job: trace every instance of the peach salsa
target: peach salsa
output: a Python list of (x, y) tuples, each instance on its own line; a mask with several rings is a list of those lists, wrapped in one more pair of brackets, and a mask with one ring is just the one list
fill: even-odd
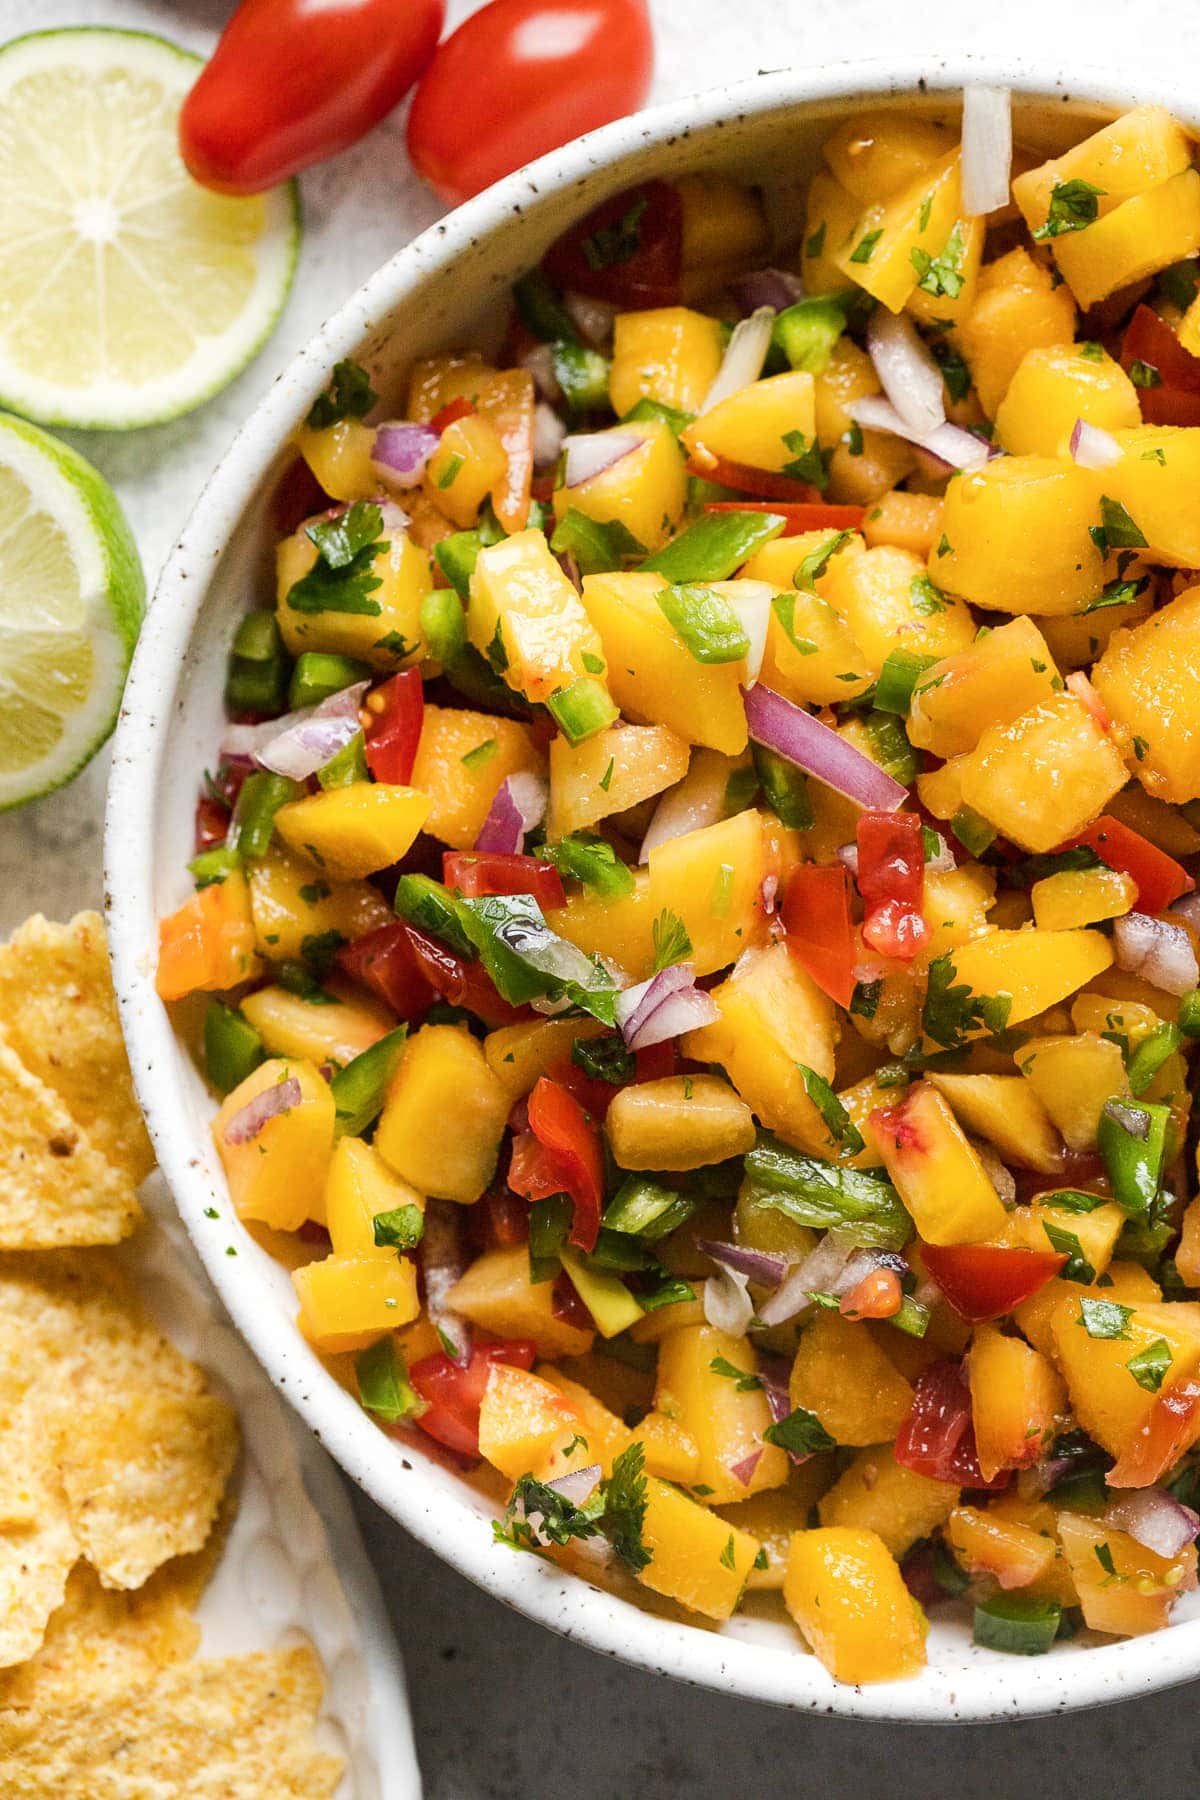
[(760, 194), (719, 174), (650, 181), (597, 207), (517, 283), (501, 354), (443, 353), (415, 365), (397, 416), (377, 423), (376, 375), (347, 360), (309, 413), (278, 494), (278, 595), (239, 623), (227, 668), (228, 726), (196, 811), (195, 895), (162, 924), (157, 987), (167, 1002), (202, 992), (206, 1076), (223, 1098), (213, 1129), (235, 1211), (288, 1260), (304, 1335), (388, 1432), (423, 1435), (495, 1496), (497, 1537), (595, 1579), (629, 1579), (713, 1622), (771, 1589), (834, 1678), (854, 1684), (915, 1676), (924, 1664), (928, 1610), (966, 1606), (979, 1645), (1028, 1656), (1082, 1630), (1119, 1636), (1158, 1629), (1196, 1580), (1200, 1471), (1200, 1200), (1194, 1196), (1189, 1063), (1200, 1029), (1200, 177), (1189, 132), (1155, 105), (1128, 113), (1052, 157), (1016, 142), (1006, 93), (968, 92), (960, 132), (909, 109), (853, 116), (828, 137), (803, 216), (772, 232)]

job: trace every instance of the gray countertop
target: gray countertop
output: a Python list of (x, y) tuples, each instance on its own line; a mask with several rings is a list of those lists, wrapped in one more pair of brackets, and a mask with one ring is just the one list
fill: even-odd
[[(449, 1570), (356, 1493), (358, 1515), (385, 1588), (407, 1669), (429, 1800), (505, 1800), (562, 1793), (578, 1800), (755, 1797), (811, 1792), (860, 1800), (927, 1800), (931, 1790), (977, 1800), (1039, 1792), (1068, 1800), (1101, 1800), (1190, 1791), (1200, 1773), (1189, 1691), (1180, 1691), (1073, 1718), (949, 1730), (810, 1720), (666, 1682), (562, 1641), (508, 1611)], [(1095, 0), (1084, 18), (1074, 0), (1015, 0), (986, 9), (976, 0), (928, 0), (906, 9), (870, 0), (652, 0), (660, 44), (658, 96), (680, 94), (767, 67), (927, 50), (930, 56), (958, 49), (1036, 50), (1065, 66), (1111, 62), (1121, 72), (1196, 53), (1200, 16), (1182, 0), (1138, 15), (1136, 33), (1120, 0)], [(346, 293), (440, 210), (404, 163), (401, 123), (395, 121), (304, 183), (307, 236), (295, 293), (276, 337), (239, 382), (188, 419), (128, 436), (80, 433), (74, 441), (112, 480), (129, 511), (151, 580), (223, 446), (284, 362)], [(69, 791), (0, 821), (0, 928), (7, 929), (35, 908), (60, 917), (99, 899), (103, 756)], [(0, 35), (86, 21), (156, 29), (203, 49), (231, 6), (223, 0), (0, 0)], [(452, 20), (472, 9), (464, 0), (450, 0)]]

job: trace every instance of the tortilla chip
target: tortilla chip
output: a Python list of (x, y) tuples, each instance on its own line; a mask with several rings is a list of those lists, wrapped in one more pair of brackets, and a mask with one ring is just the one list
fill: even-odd
[(68, 1516), (82, 1552), (107, 1588), (137, 1588), (168, 1559), (200, 1549), (209, 1535), (237, 1454), (238, 1430), (235, 1412), (223, 1401), (211, 1396), (179, 1396), (146, 1390), (61, 1414), (55, 1459), (66, 1499)]
[(30, 1071), (58, 1095), (65, 1108), (101, 1154), (135, 1187), (149, 1174), (156, 1161), (135, 1099), (113, 991), (103, 924), (99, 914), (87, 911), (63, 926), (35, 914), (19, 928), (8, 945), (0, 945), (0, 1019), (15, 1050)]
[(95, 1249), (53, 1253), (0, 1253), (0, 1420), (4, 1420), (35, 1381), (52, 1389), (54, 1401), (80, 1411), (93, 1401), (148, 1387), (182, 1396), (204, 1391), (204, 1376), (147, 1319), (117, 1258), (109, 1250)]
[(26, 1522), (0, 1532), (0, 1670), (33, 1657), (43, 1641), (49, 1619), (63, 1601), (68, 1576), (78, 1557), (78, 1548), (51, 1453), (51, 1434), (44, 1431), (31, 1447), (23, 1476), (32, 1497), (32, 1515)]
[(127, 1688), (153, 1681), (161, 1669), (196, 1654), (201, 1632), (188, 1607), (189, 1576), (180, 1572), (191, 1559), (165, 1565), (136, 1594), (104, 1589), (92, 1568), (80, 1561), (70, 1575), (62, 1605), (51, 1616), (42, 1645), (26, 1663), (0, 1672), (0, 1710), (35, 1707), (45, 1709), (101, 1700)]
[(112, 1244), (129, 1235), (142, 1215), (131, 1183), (102, 1156), (53, 1091), (26, 1068), (10, 1044), (0, 1036), (0, 1249), (25, 1250)]
[(88, 1700), (61, 1708), (32, 1708), (0, 1714), (0, 1792), (9, 1800), (145, 1800), (150, 1794), (188, 1800), (331, 1800), (344, 1768), (341, 1759), (319, 1751), (311, 1734), (323, 1686), (315, 1654), (306, 1646), (277, 1652), (179, 1663), (118, 1699)]

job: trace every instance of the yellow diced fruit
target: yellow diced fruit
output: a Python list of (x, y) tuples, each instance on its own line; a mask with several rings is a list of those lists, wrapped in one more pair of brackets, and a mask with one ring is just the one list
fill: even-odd
[(424, 1213), (425, 1197), (393, 1174), (376, 1150), (361, 1139), (344, 1135), (336, 1145), (325, 1182), (323, 1204), (325, 1221), (334, 1253), (342, 1257), (396, 1257), (395, 1247), (375, 1245), (374, 1217), (407, 1206)]
[(1030, 349), (1017, 367), (995, 417), (997, 439), (1009, 454), (1053, 457), (1068, 453), (1070, 439), (1078, 419), (1109, 432), (1140, 425), (1141, 417), (1137, 391), (1127, 373), (1097, 344), (1059, 344)]
[(1073, 343), (1076, 308), (1069, 289), (1056, 284), (1052, 273), (1020, 246), (981, 269), (973, 310), (958, 328), (957, 338), (985, 413), (994, 418), (1018, 366), (1031, 348)]
[(635, 1297), (617, 1274), (588, 1261), (576, 1250), (563, 1246), (559, 1253), (562, 1265), (601, 1337), (612, 1338), (627, 1330), (643, 1316), (642, 1309)]
[(895, 1561), (876, 1532), (837, 1526), (797, 1532), (792, 1540), (783, 1591), (785, 1606), (819, 1660), (838, 1681), (861, 1684), (915, 1677), (925, 1665), (925, 1621), (917, 1603), (906, 1587)]
[(897, 110), (855, 114), (835, 130), (821, 148), (832, 173), (845, 190), (864, 204), (887, 198), (921, 176), (954, 147), (948, 128), (907, 111)]
[(441, 353), (415, 363), (410, 375), (405, 417), (427, 424), (446, 406), (458, 398), (477, 403), (487, 385), (497, 373), (476, 351), (458, 353)]
[(931, 1073), (929, 1079), (949, 1103), (960, 1123), (970, 1132), (991, 1142), (1003, 1160), (1047, 1173), (1054, 1173), (1061, 1164), (1061, 1143), (1050, 1118), (1034, 1090), (1019, 1075)]
[(719, 291), (729, 274), (736, 273), (767, 250), (771, 236), (760, 195), (741, 181), (717, 172), (696, 173), (675, 177), (673, 183), (681, 203), (681, 243), (682, 287), (686, 298), (702, 298)]
[[(1071, 1006), (1072, 1022), (1079, 1033), (1103, 1034), (1107, 1031), (1127, 1038), (1131, 1051), (1146, 1037), (1156, 1031), (1163, 1017), (1169, 1015), (1156, 1010), (1154, 1006), (1098, 992), (1080, 993)], [(1163, 994), (1162, 1000), (1169, 1003), (1169, 997)]]
[(287, 803), (275, 816), (276, 830), (290, 848), (307, 856), (319, 869), (341, 880), (360, 879), (398, 862), (409, 849), (430, 813), (430, 798), (415, 788), (379, 782), (356, 782), (349, 786), (331, 789)]
[(822, 1526), (874, 1531), (892, 1556), (900, 1559), (920, 1540), (930, 1536), (946, 1521), (959, 1498), (958, 1486), (927, 1477), (896, 1462), (891, 1444), (860, 1448), (835, 1484), (820, 1499), (818, 1509)]
[(1143, 750), (1133, 769), (1148, 794), (1177, 805), (1200, 796), (1200, 585), (1188, 589), (1131, 630), (1118, 630), (1092, 673), (1097, 692), (1117, 727)]
[(747, 1583), (748, 1591), (764, 1590), (779, 1591), (783, 1588), (791, 1537), (795, 1532), (807, 1528), (812, 1507), (828, 1484), (833, 1470), (831, 1456), (814, 1456), (792, 1469), (786, 1486), (762, 1491), (749, 1499), (717, 1509), (721, 1517), (758, 1540), (766, 1566), (753, 1568)]
[(364, 882), (332, 883), (315, 877), (311, 861), (273, 843), (263, 858), (249, 865), (248, 881), (256, 944), (260, 953), (270, 961), (281, 962), (301, 958), (305, 940), (331, 933), (350, 941), (394, 922), (394, 914), (377, 889)]
[(300, 1323), (304, 1334), (313, 1345), (329, 1354), (358, 1349), (416, 1318), (420, 1309), (415, 1264), (394, 1254), (388, 1259), (333, 1255), (293, 1270), (292, 1277), (301, 1305)]
[(483, 1041), (484, 1053), (489, 1067), (505, 1091), (510, 1103), (528, 1094), (553, 1065), (570, 1057), (574, 1043), (605, 1033), (608, 1029), (601, 1021), (582, 1017), (568, 1017), (563, 1019), (541, 1018), (498, 1028), (490, 1032)]
[[(695, 419), (681, 434), (681, 440), (696, 468), (712, 470), (720, 458), (770, 472), (780, 472), (810, 448), (815, 436), (814, 383), (812, 374), (796, 369), (751, 383), (723, 399)], [(802, 442), (788, 442), (798, 433)]]
[(240, 1004), (243, 1014), (256, 1029), (270, 1055), (301, 1057), (318, 1065), (327, 1062), (347, 1064), (394, 1028), (396, 1018), (383, 1003), (354, 990), (332, 983), (325, 989), (330, 998), (318, 1005), (279, 986), (268, 985), (246, 995)]
[[(332, 609), (310, 612), (291, 605), (288, 598), (294, 585), (309, 573), (317, 559), (317, 548), (303, 526), (279, 543), (277, 554), (277, 618), (285, 646), (294, 657), (305, 651), (339, 654), (368, 662), (375, 669), (390, 671), (421, 654), (421, 604), (433, 585), (428, 556), (402, 531), (385, 525), (380, 534), (382, 545), (371, 563), (371, 573), (381, 584), (365, 597), (364, 605), (375, 610), (354, 612)], [(397, 643), (404, 647), (398, 656)]]
[(941, 536), (942, 502), (940, 497), (895, 489), (881, 496), (863, 522), (863, 536), (868, 547), (887, 544), (912, 552), (924, 559), (928, 558)]
[(685, 1425), (655, 1409), (639, 1422), (633, 1435), (642, 1444), (645, 1454), (645, 1467), (649, 1474), (686, 1485), (699, 1481), (700, 1450), (695, 1438)]
[(1053, 248), (1058, 267), (1081, 306), (1089, 308), (1118, 290), (1135, 284), (1200, 250), (1200, 172), (1189, 166), (1152, 189), (1126, 201), (1082, 230), (1055, 238)]
[(372, 466), (376, 428), (357, 419), (344, 419), (319, 430), (304, 424), (295, 435), (296, 447), (326, 494), (336, 501), (351, 503), (356, 500), (372, 500), (379, 494), (380, 481)]
[(1009, 723), (1031, 708), (1054, 697), (1057, 675), (1054, 660), (1039, 628), (1030, 618), (1018, 617), (993, 629), (965, 649), (938, 662), (917, 679), (907, 729), (912, 744), (947, 759), (973, 750), (984, 730), (993, 725)]
[(1164, 1558), (1145, 1548), (1129, 1534), (1082, 1514), (1064, 1511), (1057, 1516), (1058, 1531), (1088, 1628), (1124, 1637), (1157, 1630), (1167, 1624), (1171, 1607), (1181, 1590), (1195, 1584), (1196, 1546), (1190, 1545), (1174, 1559)]
[(843, 276), (867, 291), (894, 312), (901, 311), (917, 284), (921, 256), (937, 257), (941, 252), (961, 209), (960, 155), (957, 149), (917, 175), (889, 198), (868, 203), (834, 258)]
[[(1055, 1277), (1029, 1299), (1019, 1304), (1013, 1316), (1022, 1334), (1046, 1357), (1056, 1361), (1057, 1353), (1053, 1322), (1059, 1304), (1067, 1299), (1077, 1299), (1081, 1296), (1110, 1299), (1125, 1305), (1135, 1305), (1161, 1300), (1161, 1291), (1147, 1272), (1136, 1263), (1112, 1262), (1102, 1276), (1108, 1284), (1103, 1288)], [(1030, 1247), (1043, 1248), (1032, 1234), (1025, 1241)], [(1097, 1215), (1075, 1215), (1079, 1218), (1095, 1219)]]
[(1042, 929), (1069, 929), (1123, 916), (1135, 907), (1138, 893), (1137, 885), (1133, 878), (1121, 872), (1104, 868), (1087, 870), (1061, 870), (1035, 883), (1031, 892), (1035, 923)]
[[(976, 605), (1009, 613), (1059, 614), (1076, 612), (1099, 594), (1105, 579), (1104, 563), (1088, 532), (1099, 521), (1099, 476), (1066, 460), (1027, 456), (994, 458), (984, 469), (956, 476), (947, 487), (942, 520), (944, 555), (936, 549), (929, 562), (932, 580)], [(1029, 544), (1038, 543), (1038, 557), (1030, 557)]]
[(1181, 812), (1164, 802), (1151, 798), (1142, 788), (1132, 783), (1110, 802), (1109, 812), (1123, 824), (1143, 835), (1168, 854), (1178, 859), (1200, 853), (1200, 835)]
[(813, 177), (808, 190), (801, 268), (805, 290), (814, 295), (842, 289), (846, 281), (836, 258), (861, 211), (861, 201), (851, 194), (827, 171), (819, 169)]
[(814, 376), (815, 426), (819, 440), (826, 448), (838, 444), (854, 423), (849, 407), (856, 400), (883, 391), (870, 356), (848, 336), (837, 338), (831, 348), (827, 366)]
[[(1179, 1380), (1194, 1376), (1200, 1363), (1200, 1328), (1194, 1307), (1182, 1303), (1164, 1304), (1144, 1302), (1116, 1321), (1119, 1336), (1092, 1336), (1088, 1329), (1083, 1300), (1072, 1295), (1059, 1300), (1051, 1320), (1057, 1362), (1066, 1382), (1073, 1410), (1083, 1428), (1117, 1459), (1133, 1445), (1158, 1397), (1140, 1384), (1127, 1366), (1132, 1358), (1161, 1343), (1171, 1358), (1160, 1385), (1164, 1390)], [(1110, 1321), (1105, 1317), (1101, 1328), (1110, 1330)], [(1087, 1306), (1102, 1304), (1087, 1297)]]
[(553, 496), (554, 517), (559, 520), (572, 508), (600, 523), (620, 522), (648, 553), (660, 548), (677, 528), (685, 510), (687, 479), (684, 459), (669, 424), (661, 420), (644, 421), (614, 428), (625, 445), (635, 436), (641, 443), (618, 457), (611, 465), (572, 488), (558, 487)]
[(540, 1467), (558, 1440), (575, 1435), (581, 1423), (580, 1413), (566, 1394), (537, 1375), (514, 1366), (499, 1363), (490, 1370), (480, 1407), (479, 1442), (481, 1456), (513, 1481)]
[(834, 1076), (834, 1051), (838, 1033), (836, 1009), (782, 942), (745, 952), (729, 976), (710, 993), (722, 1016), (716, 1022), (685, 1034), (682, 1047), (686, 1057), (722, 1066), (742, 1099), (764, 1126), (817, 1155), (828, 1155), (836, 1148), (803, 1083), (801, 1065), (829, 1081)]
[[(577, 1421), (575, 1429), (554, 1444), (539, 1463), (532, 1465), (534, 1472), (541, 1481), (553, 1479), (567, 1472), (599, 1463), (605, 1476), (611, 1473), (612, 1461), (626, 1450), (633, 1438), (621, 1419), (588, 1387), (564, 1374), (559, 1367), (540, 1363), (535, 1373), (566, 1396), (574, 1410)], [(572, 1366), (578, 1368), (581, 1361), (605, 1372), (628, 1367), (611, 1358), (586, 1354), (574, 1360)]]
[[(212, 1124), (213, 1138), (223, 1166), (234, 1208), (240, 1218), (259, 1221), (282, 1231), (297, 1231), (306, 1220), (323, 1221), (323, 1186), (333, 1150), (335, 1104), (329, 1085), (312, 1064), (299, 1059), (271, 1059), (261, 1064), (226, 1097)], [(295, 1082), (288, 1092), (290, 1104), (270, 1117), (246, 1141), (240, 1141), (239, 1117), (246, 1107), (273, 1088)]]
[(964, 1133), (945, 1098), (926, 1081), (911, 1086), (898, 1106), (873, 1115), (872, 1125), (887, 1169), (923, 1240), (936, 1245), (984, 1242), (1003, 1227), (1006, 1213), (979, 1156)]
[[(766, 685), (801, 705), (829, 705), (857, 698), (872, 685), (876, 672), (847, 625), (830, 604), (815, 592), (801, 591), (781, 594), (773, 604), (768, 623), (767, 643), (760, 678)], [(797, 541), (781, 539), (779, 545)]]
[(1111, 965), (1113, 953), (1108, 939), (1099, 931), (1048, 932), (1029, 930), (996, 930), (954, 952), (953, 982), (968, 986), (974, 995), (992, 997), (1003, 995), (1010, 997), (1006, 1023), (1013, 1026), (1044, 1012), (1065, 999)]
[(923, 324), (935, 330), (960, 325), (970, 314), (975, 304), (986, 239), (986, 221), (982, 218), (959, 217), (952, 224), (944, 242), (929, 265), (922, 262), (922, 274), (906, 305), (906, 311)]
[(981, 1471), (986, 1481), (993, 1479), (1000, 1469), (1025, 1467), (1039, 1460), (1047, 1452), (1067, 1403), (1063, 1383), (1052, 1362), (1016, 1337), (1006, 1336), (994, 1325), (977, 1325), (967, 1360), (975, 1436)]
[(456, 850), (472, 849), (500, 786), (511, 774), (522, 772), (543, 773), (545, 758), (530, 729), (520, 722), (478, 712), (427, 705), (412, 776), (412, 786), (430, 798), (430, 810), (424, 826), (428, 833)]
[[(705, 1323), (704, 1300), (705, 1282), (692, 1276), (690, 1282), (695, 1298), (659, 1307), (643, 1315), (631, 1329), (631, 1338), (638, 1343), (658, 1343), (670, 1333), (687, 1326)], [(673, 1245), (667, 1252), (673, 1254)]]
[(911, 1410), (914, 1389), (882, 1350), (866, 1324), (848, 1321), (835, 1311), (821, 1310), (802, 1331), (790, 1377), (789, 1394), (791, 1406), (815, 1413), (829, 1435), (841, 1446), (873, 1445), (893, 1440)]
[(958, 1560), (970, 1576), (992, 1576), (1003, 1590), (1026, 1588), (1044, 1578), (1055, 1561), (1057, 1549), (1056, 1539), (1018, 1520), (997, 1517), (989, 1510), (964, 1506), (955, 1508), (949, 1518), (947, 1536)]
[(507, 470), (507, 456), (495, 428), (482, 413), (475, 412), (454, 420), (442, 430), (439, 443), (428, 460), (423, 482), (425, 496), (456, 526), (464, 530), (474, 525), (484, 501)]
[(1124, 506), (1149, 546), (1145, 553), (1147, 560), (1189, 570), (1195, 567), (1200, 556), (1200, 529), (1187, 502), (1200, 480), (1200, 427), (1138, 426), (1115, 434), (1123, 453), (1121, 459), (1102, 472), (1103, 492)]
[(1009, 1224), (1015, 1238), (1032, 1249), (1042, 1252), (1055, 1248), (1055, 1237), (1067, 1232), (1078, 1241), (1080, 1256), (1098, 1278), (1107, 1271), (1126, 1218), (1115, 1202), (1106, 1201), (1096, 1205), (1089, 1213), (1072, 1208), (1070, 1191), (1063, 1197), (1054, 1189), (1037, 1196), (1029, 1207), (1017, 1207), (1009, 1215)]
[(1080, 141), (1059, 156), (1015, 176), (1012, 192), (1031, 230), (1039, 228), (1047, 221), (1054, 187), (1076, 180), (1084, 180), (1100, 191), (1096, 196), (1099, 214), (1106, 214), (1131, 197), (1144, 193), (1189, 166), (1193, 149), (1186, 130), (1162, 106), (1148, 105), (1131, 110)]
[(960, 600), (942, 592), (927, 574), (923, 561), (913, 553), (889, 545), (867, 549), (853, 543), (831, 561), (822, 583), (822, 594), (845, 621), (876, 676), (890, 652), (900, 648), (924, 655), (941, 657), (965, 650), (974, 641), (976, 626), (968, 607)]
[(1019, 1069), (1057, 1127), (1070, 1151), (1089, 1152), (1095, 1149), (1100, 1116), (1108, 1099), (1128, 1097), (1130, 1091), (1120, 1045), (1097, 1030), (1087, 1030), (1072, 1036), (1033, 1038), (1015, 1054)]
[(610, 1149), (618, 1165), (623, 1169), (685, 1171), (744, 1154), (754, 1146), (755, 1132), (751, 1110), (728, 1083), (713, 1075), (672, 1076), (626, 1088), (615, 1095), (605, 1120)]
[(960, 768), (963, 801), (1013, 842), (1034, 853), (1047, 853), (1091, 824), (1126, 781), (1128, 772), (1111, 735), (1102, 728), (1091, 711), (1073, 693), (1066, 692), (1036, 706), (1008, 724), (990, 726)]
[(587, 575), (584, 580), (583, 604), (604, 645), (611, 695), (625, 716), (667, 726), (687, 743), (701, 744), (735, 756), (746, 748), (747, 734), (741, 688), (747, 677), (745, 660), (721, 664), (702, 664), (696, 660), (659, 605), (657, 597), (667, 584), (653, 573)]
[(646, 1477), (646, 1508), (642, 1526), (642, 1542), (652, 1559), (638, 1574), (638, 1579), (649, 1589), (711, 1619), (722, 1621), (732, 1616), (759, 1551), (758, 1541), (659, 1478)]
[(425, 1025), (409, 1039), (399, 1068), (393, 1078), (375, 1136), (375, 1146), (391, 1168), (425, 1195), (466, 1203), (477, 1201), (491, 1180), (509, 1108), (508, 1096), (487, 1065), (482, 1048), (463, 1026)]
[(623, 418), (643, 397), (692, 414), (699, 410), (721, 364), (723, 348), (719, 321), (683, 306), (619, 313), (614, 320), (612, 365), (609, 380), (609, 394), (614, 413)]
[(655, 1401), (657, 1411), (681, 1423), (697, 1445), (698, 1461), (694, 1481), (712, 1490), (707, 1497), (715, 1506), (746, 1498), (752, 1492), (784, 1485), (788, 1474), (788, 1458), (782, 1449), (762, 1442), (762, 1434), (771, 1424), (771, 1415), (761, 1386), (739, 1391), (739, 1382), (713, 1365), (725, 1364), (752, 1379), (756, 1372), (756, 1355), (747, 1340), (702, 1323), (671, 1332), (660, 1343)]
[(1068, 673), (1078, 670), (1088, 672), (1092, 663), (1103, 653), (1112, 637), (1118, 630), (1135, 625), (1148, 616), (1154, 608), (1154, 586), (1149, 580), (1142, 588), (1142, 577), (1146, 572), (1143, 564), (1136, 562), (1129, 567), (1128, 578), (1133, 584), (1134, 597), (1127, 602), (1108, 605), (1097, 611), (1040, 618), (1039, 622), (1058, 669)]
[(604, 818), (622, 812), (663, 792), (687, 775), (689, 760), (689, 745), (667, 726), (618, 724), (601, 731), (574, 746), (560, 735), (552, 741), (550, 749), (550, 799), (547, 827), (550, 838), (555, 840), (585, 829)]
[(532, 1339), (542, 1357), (579, 1356), (591, 1348), (595, 1333), (558, 1318), (554, 1311), (553, 1282), (531, 1283), (527, 1245), (520, 1244), (486, 1251), (477, 1258), (449, 1291), (447, 1303), (486, 1333), (503, 1338)]
[(529, 529), (481, 549), (472, 575), (467, 619), (469, 640), (481, 654), (500, 663), (506, 685), (536, 704), (583, 675), (603, 681), (603, 648), (575, 589), (552, 554), (544, 531)]

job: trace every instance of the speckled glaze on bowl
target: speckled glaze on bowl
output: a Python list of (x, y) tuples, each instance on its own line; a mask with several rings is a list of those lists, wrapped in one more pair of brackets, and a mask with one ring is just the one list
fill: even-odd
[(286, 442), (342, 356), (365, 361), (386, 402), (397, 402), (413, 358), (470, 339), (485, 347), (509, 286), (568, 224), (608, 195), (641, 179), (718, 168), (760, 180), (775, 212), (793, 204), (833, 121), (865, 101), (954, 114), (965, 82), (1011, 86), (1026, 135), (1052, 153), (1094, 121), (1132, 104), (1158, 100), (1193, 123), (1198, 112), (1185, 77), (1132, 84), (1102, 73), (1062, 75), (1047, 62), (962, 58), (942, 63), (843, 63), (816, 70), (782, 71), (655, 109), (592, 133), (507, 179), (429, 229), (375, 274), (297, 356), (240, 432), (203, 494), (161, 578), (133, 665), (115, 742), (106, 831), (106, 902), (116, 979), (135, 1080), (164, 1172), (213, 1283), (270, 1377), (343, 1467), (384, 1509), (463, 1574), (527, 1615), (601, 1652), (673, 1677), (813, 1713), (928, 1722), (1013, 1719), (1126, 1699), (1200, 1675), (1200, 1605), (1184, 1600), (1169, 1630), (1123, 1643), (1066, 1643), (1040, 1659), (1008, 1657), (974, 1647), (960, 1622), (934, 1624), (926, 1672), (908, 1683), (860, 1688), (836, 1685), (782, 1620), (754, 1607), (718, 1631), (641, 1596), (626, 1598), (493, 1543), (486, 1500), (420, 1447), (389, 1440), (327, 1372), (296, 1331), (294, 1294), (287, 1273), (253, 1243), (235, 1220), (208, 1132), (214, 1104), (153, 987), (157, 920), (186, 897), (196, 783), (221, 735), (224, 662), (235, 622), (251, 600), (273, 592), (269, 497), (290, 456)]

